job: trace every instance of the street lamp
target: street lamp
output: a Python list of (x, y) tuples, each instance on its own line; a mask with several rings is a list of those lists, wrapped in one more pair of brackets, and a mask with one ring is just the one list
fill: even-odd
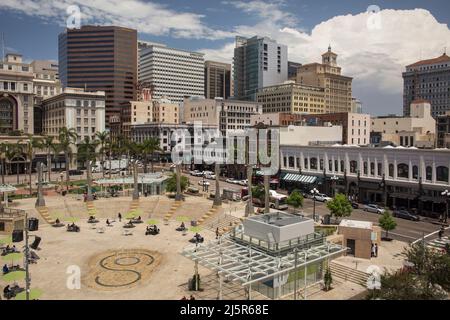
[(446, 208), (443, 217), (443, 223), (447, 223), (448, 212), (449, 210), (450, 192), (449, 190), (446, 190), (442, 192), (441, 195), (445, 197), (446, 201)]
[(312, 195), (313, 199), (313, 220), (316, 221), (315, 215), (316, 211), (316, 204), (315, 206), (316, 199), (316, 195), (319, 194), (319, 191), (315, 188), (310, 191)]
[(332, 182), (332, 186), (333, 198), (336, 194), (336, 184), (339, 179), (340, 178), (335, 175), (334, 175), (330, 178)]

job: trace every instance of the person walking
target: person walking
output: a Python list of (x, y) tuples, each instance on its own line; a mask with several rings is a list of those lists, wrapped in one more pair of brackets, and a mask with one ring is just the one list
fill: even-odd
[(216, 229), (216, 239), (218, 239), (220, 235), (218, 226)]
[(439, 238), (440, 240), (444, 234), (445, 228), (444, 230), (444, 226), (441, 226), (441, 229), (440, 229), (438, 234)]
[(375, 257), (375, 244), (372, 243), (371, 250), (371, 257)]
[(119, 222), (121, 222), (122, 216), (120, 212), (119, 211), (118, 216)]
[(377, 257), (378, 255), (378, 246), (375, 242), (374, 247), (374, 256)]

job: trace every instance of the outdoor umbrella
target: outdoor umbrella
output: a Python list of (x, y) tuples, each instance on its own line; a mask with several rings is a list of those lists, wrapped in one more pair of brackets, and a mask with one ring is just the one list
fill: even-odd
[(9, 237), (1, 238), (0, 240), (0, 244), (11, 244), (12, 242), (12, 236), (7, 236)]
[(14, 261), (21, 259), (24, 257), (23, 253), (11, 253), (7, 255), (2, 257), (2, 260), (5, 262), (11, 262), (13, 264)]
[(26, 275), (25, 271), (14, 271), (6, 274), (2, 276), (3, 281), (8, 282), (13, 282), (25, 279)]
[[(30, 289), (29, 295), (29, 299), (31, 300), (35, 300), (39, 298), (43, 293), (42, 290), (38, 289)], [(15, 300), (26, 300), (26, 291), (22, 291), (16, 295)]]

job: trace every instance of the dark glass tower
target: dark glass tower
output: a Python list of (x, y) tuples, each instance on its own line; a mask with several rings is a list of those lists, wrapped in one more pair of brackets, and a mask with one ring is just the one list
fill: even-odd
[(114, 114), (119, 114), (121, 107), (130, 101), (137, 98), (136, 88), (137, 78), (137, 30), (114, 26), (84, 26), (79, 29), (67, 29), (59, 35), (59, 73), (61, 82), (64, 87), (86, 88), (91, 91), (106, 91), (106, 125), (109, 126), (109, 117)]

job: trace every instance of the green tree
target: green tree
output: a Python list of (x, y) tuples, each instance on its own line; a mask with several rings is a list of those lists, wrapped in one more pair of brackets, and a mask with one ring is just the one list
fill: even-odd
[(253, 199), (255, 199), (259, 200), (259, 205), (261, 205), (264, 203), (265, 195), (265, 190), (264, 186), (260, 185), (257, 185), (252, 187), (252, 195)]
[(330, 212), (331, 216), (333, 216), (337, 218), (347, 217), (351, 215), (353, 209), (350, 202), (344, 194), (336, 194), (334, 198), (326, 203), (327, 208), (331, 211)]
[(324, 279), (325, 291), (328, 291), (332, 288), (331, 287), (333, 280), (330, 268), (328, 266), (324, 275)]
[(88, 194), (87, 200), (90, 201), (92, 200), (91, 192), (92, 188), (92, 183), (91, 178), (92, 170), (90, 164), (93, 160), (95, 163), (96, 157), (96, 149), (99, 143), (99, 140), (91, 140), (87, 135), (82, 142), (76, 147), (78, 148), (77, 153), (77, 160), (81, 162), (86, 164), (87, 191), (87, 196)]
[[(167, 180), (166, 187), (166, 191), (169, 192), (176, 192), (177, 190), (177, 182), (176, 173), (172, 173), (174, 174)], [(187, 189), (187, 188), (189, 184), (189, 179), (185, 176), (181, 176), (180, 178), (181, 192), (182, 192)]]
[(147, 169), (149, 160), (149, 154), (151, 157), (151, 162), (150, 160), (151, 169), (152, 173), (153, 171), (153, 156), (157, 151), (161, 151), (159, 140), (156, 138), (152, 137), (143, 141), (143, 142), (140, 146), (142, 155), (144, 160), (144, 173), (147, 173)]
[(109, 132), (107, 131), (103, 131), (101, 132), (97, 132), (96, 131), (95, 136), (98, 141), (100, 145), (100, 149), (99, 151), (101, 158), (100, 158), (102, 169), (102, 173), (103, 177), (105, 176), (104, 169), (104, 165), (105, 155), (109, 138)]
[(48, 178), (49, 183), (51, 179), (51, 157), (52, 153), (56, 154), (58, 151), (58, 147), (53, 136), (44, 136), (44, 137), (41, 142), (41, 147), (45, 149), (47, 160), (46, 158), (47, 164), (46, 162)]
[(298, 190), (293, 190), (287, 199), (287, 203), (296, 209), (300, 208), (298, 207), (303, 207), (303, 197), (302, 193)]
[(388, 238), (388, 233), (396, 228), (397, 224), (390, 211), (388, 210), (386, 210), (379, 219), (379, 224), (382, 229), (385, 230), (386, 234), (386, 238)]
[(6, 152), (8, 148), (8, 143), (0, 142), (0, 165), (2, 184), (5, 184), (6, 158)]
[(70, 177), (69, 173), (70, 167), (70, 163), (72, 155), (72, 145), (76, 142), (78, 135), (74, 128), (63, 127), (59, 130), (59, 134), (58, 138), (59, 142), (58, 146), (58, 150), (64, 152), (65, 163), (66, 179), (66, 188), (68, 191), (70, 181)]
[(34, 135), (28, 134), (26, 140), (19, 140), (18, 144), (25, 143), (24, 146), (25, 153), (27, 157), (28, 163), (29, 185), (29, 192), (31, 196), (32, 194), (32, 166), (35, 154), (35, 152), (36, 148), (40, 148), (41, 146), (41, 138), (36, 137), (32, 136)]

